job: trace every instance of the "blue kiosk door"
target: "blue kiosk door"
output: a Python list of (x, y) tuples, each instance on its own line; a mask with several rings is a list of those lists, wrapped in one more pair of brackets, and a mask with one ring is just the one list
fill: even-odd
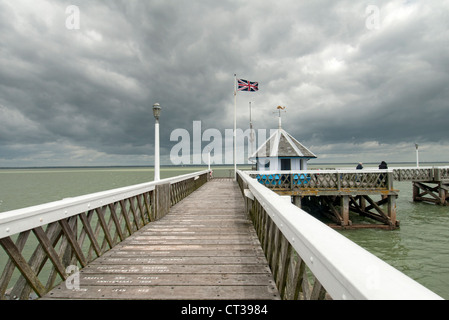
[(280, 159), (281, 161), (281, 170), (291, 170), (291, 159)]

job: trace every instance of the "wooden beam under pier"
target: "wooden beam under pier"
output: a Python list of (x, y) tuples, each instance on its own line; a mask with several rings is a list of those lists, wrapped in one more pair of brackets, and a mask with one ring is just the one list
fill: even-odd
[(434, 182), (425, 182), (413, 181), (413, 201), (418, 202), (428, 202), (440, 205), (449, 206), (449, 184), (442, 181)]
[[(368, 195), (359, 195), (355, 196), (335, 196), (305, 197), (303, 208), (306, 211), (314, 215), (322, 215), (335, 223), (329, 225), (333, 227), (335, 224), (339, 228), (349, 229), (366, 228), (376, 228), (393, 230), (399, 228), (399, 221), (396, 220), (396, 195), (392, 195), (384, 197), (377, 201)], [(354, 224), (350, 217), (351, 212), (370, 219), (373, 223), (361, 224)]]

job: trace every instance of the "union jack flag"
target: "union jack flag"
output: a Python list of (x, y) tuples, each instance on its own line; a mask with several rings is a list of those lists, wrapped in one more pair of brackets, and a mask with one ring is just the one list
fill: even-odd
[(238, 81), (238, 91), (241, 91), (254, 92), (258, 91), (258, 82), (252, 82), (245, 80), (241, 79), (237, 79)]

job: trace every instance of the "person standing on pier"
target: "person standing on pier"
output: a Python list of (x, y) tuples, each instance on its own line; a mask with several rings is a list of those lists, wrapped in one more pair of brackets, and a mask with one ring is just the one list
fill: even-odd
[[(387, 163), (384, 161), (383, 161), (379, 164), (378, 168), (381, 169), (388, 169)], [(378, 183), (379, 183), (383, 182), (384, 176), (384, 174), (380, 174), (378, 179)]]
[[(357, 170), (361, 170), (363, 169), (363, 165), (362, 162), (359, 162), (357, 166), (356, 167)], [(360, 182), (360, 178), (359, 175), (356, 175), (356, 181), (359, 182)]]
[(388, 169), (387, 163), (384, 161), (382, 161), (379, 166), (379, 169)]

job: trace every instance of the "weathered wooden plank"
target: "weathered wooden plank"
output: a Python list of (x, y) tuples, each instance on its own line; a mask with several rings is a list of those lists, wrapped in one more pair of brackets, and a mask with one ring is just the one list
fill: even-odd
[(151, 299), (162, 300), (175, 300), (179, 299), (184, 300), (200, 300), (204, 299), (225, 300), (233, 300), (237, 299), (252, 300), (268, 300), (279, 299), (279, 296), (274, 285), (270, 286), (263, 285), (257, 286), (223, 286), (211, 285), (209, 286), (117, 286), (113, 287), (109, 286), (102, 286), (82, 287), (78, 290), (69, 290), (63, 286), (59, 286), (48, 295), (47, 298), (58, 299), (106, 299), (135, 300), (147, 300)]
[(160, 256), (148, 256), (142, 257), (130, 256), (109, 256), (98, 258), (95, 262), (95, 264), (107, 265), (124, 265), (128, 264), (133, 265), (138, 265), (143, 264), (148, 265), (153, 264), (160, 265), (164, 264), (169, 265), (195, 265), (199, 266), (208, 264), (219, 265), (245, 265), (250, 264), (259, 265), (263, 264), (265, 260), (259, 256), (246, 256), (242, 257), (238, 256), (231, 257), (227, 256), (178, 256), (179, 257), (167, 255)]
[(233, 273), (209, 274), (178, 274), (174, 276), (171, 274), (150, 274), (146, 275), (136, 274), (108, 274), (80, 273), (80, 287), (87, 286), (165, 286), (169, 285), (174, 286), (183, 286), (188, 285), (192, 286), (217, 285), (233, 285), (256, 286), (273, 285), (270, 274), (237, 274)]
[(161, 273), (168, 274), (194, 274), (227, 273), (252, 274), (260, 273), (265, 274), (272, 274), (268, 266), (262, 264), (256, 265), (252, 264), (248, 265), (244, 264), (238, 265), (174, 265), (136, 265), (138, 264), (131, 265), (125, 264), (107, 265), (91, 264), (83, 268), (83, 273), (126, 274), (157, 274)]
[(205, 234), (201, 233), (191, 234), (185, 234), (173, 235), (170, 233), (169, 235), (165, 234), (155, 235), (143, 235), (133, 238), (133, 241), (163, 241), (167, 242), (192, 241), (202, 241), (205, 243), (213, 243), (217, 241), (223, 241), (224, 244), (226, 241), (230, 241), (231, 243), (235, 243), (236, 241), (240, 241), (240, 243), (254, 242), (256, 240), (251, 238), (247, 235), (241, 234), (217, 234), (215, 235), (211, 233)]
[(134, 245), (124, 245), (120, 246), (121, 249), (126, 250), (130, 250), (153, 251), (153, 252), (160, 251), (175, 251), (180, 250), (178, 251), (195, 250), (214, 251), (225, 250), (250, 250), (255, 246), (252, 244), (245, 244), (223, 245), (207, 245), (194, 244), (190, 245), (188, 244), (168, 245), (162, 246), (164, 245), (152, 245), (154, 246), (132, 244)]
[(250, 239), (216, 239), (218, 240), (212, 239), (172, 239), (150, 240), (137, 239), (133, 240), (127, 242), (127, 244), (134, 245), (182, 245), (186, 243), (190, 245), (202, 245), (206, 246), (213, 245), (221, 246), (222, 247), (228, 245), (253, 245), (257, 244), (256, 240)]
[(153, 251), (131, 250), (125, 250), (122, 248), (118, 249), (116, 246), (115, 249), (103, 255), (105, 256), (109, 254), (112, 256), (126, 256), (143, 257), (141, 256), (150, 257), (164, 256), (175, 257), (212, 257), (216, 256), (227, 257), (244, 257), (257, 255), (258, 257), (263, 256), (263, 250), (256, 248), (247, 249), (243, 249), (228, 251), (218, 251), (196, 250), (183, 251), (177, 250), (173, 251), (167, 250)]

